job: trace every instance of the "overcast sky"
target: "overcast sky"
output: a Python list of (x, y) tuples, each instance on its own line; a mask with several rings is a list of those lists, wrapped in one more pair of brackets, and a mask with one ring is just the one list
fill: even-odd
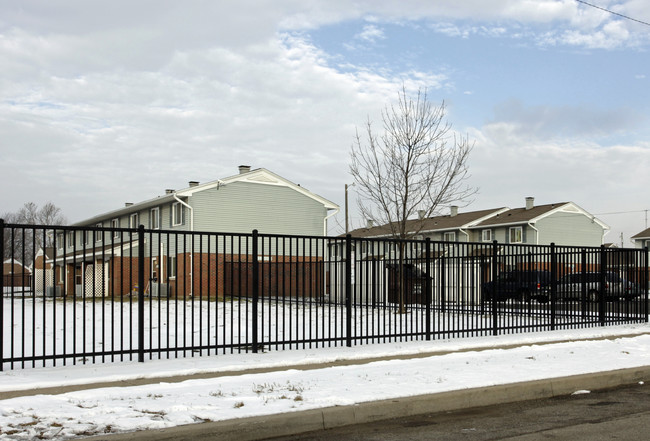
[[(353, 182), (348, 172), (349, 152), (355, 130), (369, 118), (378, 123), (378, 111), (396, 97), (400, 86), (427, 88), (431, 101), (446, 103), (453, 128), (477, 141), (470, 160), (471, 184), (481, 189), (472, 204), (460, 210), (523, 206), (525, 196), (534, 196), (537, 204), (572, 201), (613, 227), (605, 240), (617, 243), (644, 229), (650, 181), (650, 26), (571, 0), (368, 0), (178, 1), (0, 0), (0, 184), (0, 213), (18, 210), (26, 201), (55, 203), (72, 222), (163, 194), (165, 188), (185, 188), (190, 180), (205, 182), (237, 174), (238, 164), (264, 167), (343, 206), (345, 184)], [(644, 22), (650, 22), (650, 4), (645, 0), (590, 0), (592, 4)], [(365, 223), (353, 214), (353, 227)]]

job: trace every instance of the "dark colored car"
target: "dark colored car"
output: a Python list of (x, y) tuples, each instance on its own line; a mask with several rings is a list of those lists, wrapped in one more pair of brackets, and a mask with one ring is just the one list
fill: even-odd
[(516, 270), (501, 273), (495, 281), (487, 282), (483, 284), (483, 295), (485, 300), (490, 301), (494, 298), (498, 301), (506, 301), (511, 299), (528, 302), (532, 300), (536, 300), (541, 303), (545, 303), (549, 301), (550, 293), (551, 275), (549, 271), (538, 270), (522, 271)]
[[(598, 301), (601, 290), (601, 274), (598, 272), (588, 272), (584, 273), (576, 273), (568, 274), (559, 280), (557, 287), (557, 298), (565, 301), (582, 300), (583, 297), (590, 301)], [(621, 298), (631, 299), (642, 294), (640, 290), (636, 289), (634, 284), (630, 283), (615, 273), (608, 271), (605, 275), (605, 284), (602, 291), (606, 300), (618, 299)]]

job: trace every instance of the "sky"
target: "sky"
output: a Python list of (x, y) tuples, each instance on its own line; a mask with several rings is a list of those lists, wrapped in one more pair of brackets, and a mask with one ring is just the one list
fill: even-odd
[[(55, 395), (43, 394), (0, 400), (0, 440), (77, 439), (79, 434), (90, 435), (162, 428), (187, 424), (290, 412), (482, 387), (647, 366), (650, 360), (650, 337), (647, 324), (640, 324), (529, 334), (521, 334), (426, 342), (411, 342), (331, 348), (224, 355), (198, 358), (119, 363), (5, 371), (0, 376), (1, 392), (73, 385), (91, 385), (101, 381), (116, 382), (120, 387), (97, 387)], [(219, 377), (169, 382), (161, 379), (176, 375), (208, 374), (218, 372), (230, 373)], [(356, 359), (352, 365), (299, 370), (296, 366)], [(129, 380), (149, 378), (152, 384), (125, 387)], [(253, 374), (241, 372), (252, 367), (270, 370)], [(363, 359), (387, 356), (398, 358), (371, 362)], [(589, 389), (576, 389), (573, 394), (591, 393)], [(640, 382), (638, 387), (649, 387)]]
[[(432, 103), (445, 103), (448, 119), (454, 130), (475, 142), (469, 161), (470, 185), (479, 190), (472, 200), (461, 204), (461, 211), (523, 206), (528, 195), (538, 204), (572, 201), (612, 227), (605, 240), (630, 247), (629, 237), (645, 229), (650, 202), (643, 196), (650, 185), (650, 4), (644, 0), (591, 0), (594, 7), (575, 0), (399, 0), (292, 0), (217, 2), (202, 0), (172, 1), (0, 0), (0, 184), (5, 190), (0, 197), (0, 213), (15, 212), (26, 202), (55, 203), (71, 223), (163, 194), (166, 188), (185, 189), (190, 181), (208, 182), (236, 174), (238, 164), (266, 168), (344, 207), (344, 185), (352, 183), (349, 154), (355, 132), (370, 119), (380, 129), (380, 110), (395, 100), (402, 85), (411, 93), (425, 89)], [(329, 224), (332, 235), (342, 233), (345, 224), (343, 211)], [(366, 224), (353, 207), (350, 216), (353, 228)], [(355, 188), (349, 192), (354, 208)]]

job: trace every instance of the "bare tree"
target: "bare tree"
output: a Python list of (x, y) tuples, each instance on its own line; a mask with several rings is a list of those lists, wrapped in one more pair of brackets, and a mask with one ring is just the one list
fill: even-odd
[[(394, 238), (407, 239), (419, 234), (427, 217), (438, 214), (441, 207), (452, 204), (465, 203), (477, 191), (467, 185), (468, 174), (467, 161), (473, 145), (466, 137), (455, 135), (445, 117), (445, 104), (433, 105), (428, 99), (426, 90), (419, 90), (414, 98), (409, 97), (404, 85), (398, 95), (397, 103), (387, 106), (382, 112), (383, 131), (376, 133), (369, 118), (362, 138), (358, 130), (352, 147), (350, 171), (357, 186), (359, 209), (364, 217), (387, 227)], [(398, 247), (398, 268), (399, 312), (405, 312), (404, 271), (405, 245), (401, 240)]]
[[(47, 235), (48, 231), (39, 230), (35, 230), (28, 228), (6, 228), (4, 234), (4, 245), (3, 243), (4, 254), (3, 258), (8, 258), (12, 257), (20, 260), (24, 260), (24, 264), (29, 265), (33, 260), (35, 251), (44, 246), (52, 246), (54, 238), (52, 234)], [(26, 225), (39, 225), (52, 226), (61, 225), (67, 222), (66, 218), (62, 213), (60, 208), (49, 202), (39, 208), (38, 205), (32, 202), (27, 202), (15, 213), (8, 212), (3, 215), (5, 223), (21, 224)]]
[(376, 134), (369, 119), (366, 125), (364, 138), (358, 130), (352, 147), (350, 171), (357, 185), (359, 209), (365, 218), (389, 227), (393, 238), (405, 239), (420, 233), (424, 218), (439, 214), (440, 209), (451, 204), (466, 203), (477, 190), (466, 185), (468, 174), (467, 161), (474, 144), (465, 136), (459, 136), (452, 133), (451, 126), (445, 119), (446, 110), (444, 102), (434, 106), (428, 99), (426, 90), (419, 90), (414, 98), (408, 96), (405, 87), (401, 87), (396, 104), (388, 105), (382, 112), (383, 132)]

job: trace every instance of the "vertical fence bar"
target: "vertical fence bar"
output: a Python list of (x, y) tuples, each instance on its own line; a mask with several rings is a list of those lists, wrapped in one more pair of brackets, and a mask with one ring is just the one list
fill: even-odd
[(345, 299), (346, 329), (346, 346), (351, 348), (352, 344), (352, 260), (352, 238), (349, 233), (346, 237), (346, 252), (345, 275)]
[(551, 325), (551, 330), (556, 330), (556, 316), (557, 294), (557, 257), (556, 252), (555, 243), (550, 243), (550, 262), (551, 266), (550, 270), (551, 284), (550, 291)]
[(492, 246), (492, 265), (491, 269), (492, 291), (491, 305), (492, 311), (492, 334), (496, 336), (498, 333), (498, 317), (497, 313), (498, 305), (497, 296), (498, 298), (498, 291), (500, 288), (499, 284), (497, 280), (498, 272), (498, 264), (497, 260), (498, 254), (498, 242), (494, 239)]
[(648, 324), (648, 266), (650, 262), (648, 262), (648, 246), (643, 251), (643, 259), (640, 260), (643, 262), (643, 282), (641, 286), (643, 290), (643, 297), (642, 295), (643, 303), (643, 310), (642, 308), (644, 318), (643, 320)]
[(431, 340), (432, 335), (431, 310), (432, 297), (431, 288), (431, 283), (430, 270), (431, 260), (430, 249), (431, 241), (428, 236), (425, 240), (425, 286), (426, 318), (426, 340)]
[(605, 325), (605, 300), (607, 282), (606, 279), (606, 271), (607, 267), (606, 258), (607, 258), (605, 246), (601, 244), (600, 251), (600, 264), (599, 281), (598, 308), (599, 322), (601, 326)]
[(259, 290), (259, 271), (258, 248), (258, 230), (254, 229), (252, 233), (252, 294), (253, 298), (252, 311), (252, 349), (253, 353), (258, 353), (258, 312)]
[(138, 228), (138, 362), (144, 362), (144, 341), (145, 337), (144, 332), (144, 318), (145, 314), (144, 307), (145, 269), (145, 244), (144, 225), (140, 224)]

